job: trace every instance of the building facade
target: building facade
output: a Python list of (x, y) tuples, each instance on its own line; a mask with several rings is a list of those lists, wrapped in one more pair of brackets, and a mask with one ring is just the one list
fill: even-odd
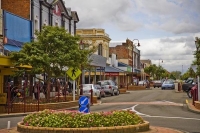
[[(80, 45), (85, 47), (86, 48), (91, 46), (91, 47), (95, 46), (96, 48), (96, 50), (92, 56), (93, 58), (90, 60), (92, 61), (90, 64), (90, 65), (96, 67), (94, 68), (95, 72), (91, 73), (92, 72), (86, 72), (85, 77), (86, 75), (86, 80), (85, 78), (86, 83), (90, 83), (90, 79), (94, 78), (94, 81), (96, 81), (100, 80), (105, 79), (105, 70), (106, 64), (110, 64), (109, 51), (109, 46), (110, 40), (111, 40), (109, 36), (105, 31), (104, 29), (98, 29), (92, 28), (94, 29), (77, 29), (76, 32), (81, 38), (81, 40)], [(99, 70), (101, 71), (97, 72), (96, 73), (96, 68), (99, 67), (98, 71)], [(92, 77), (89, 76), (91, 75)], [(84, 82), (84, 79), (83, 80)]]
[(129, 75), (129, 82), (131, 83), (133, 81), (133, 77), (140, 77), (140, 71), (141, 73), (140, 66), (140, 50), (138, 50), (136, 46), (134, 44), (132, 40), (126, 39), (126, 42), (120, 42), (122, 43), (116, 42), (118, 43), (113, 42), (109, 43), (112, 45), (109, 47), (109, 53), (111, 54), (113, 53), (117, 55), (117, 59), (118, 61), (128, 65), (129, 66), (131, 66), (131, 72), (127, 75)]
[(66, 8), (63, 0), (17, 0), (2, 0), (2, 9), (19, 16), (30, 20), (33, 22), (33, 36), (34, 34), (35, 29), (36, 30), (40, 31), (42, 28), (42, 26), (48, 25), (53, 26), (65, 27), (66, 31), (72, 35), (76, 34), (76, 25), (79, 21), (78, 15), (76, 11), (71, 11), (71, 8)]

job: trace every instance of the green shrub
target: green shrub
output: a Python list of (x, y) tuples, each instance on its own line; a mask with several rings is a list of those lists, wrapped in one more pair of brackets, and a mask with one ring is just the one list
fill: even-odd
[(86, 114), (75, 111), (61, 111), (49, 110), (45, 110), (40, 112), (30, 114), (24, 117), (23, 121), (23, 125), (29, 126), (42, 127), (48, 127), (63, 128), (67, 128), (96, 127), (103, 127), (120, 126), (133, 125), (137, 124), (142, 123), (144, 122), (142, 118), (135, 113), (136, 112), (122, 110), (106, 112), (94, 112)]

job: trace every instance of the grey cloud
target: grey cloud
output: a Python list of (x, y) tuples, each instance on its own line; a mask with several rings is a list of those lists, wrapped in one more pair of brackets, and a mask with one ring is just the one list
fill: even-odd
[[(95, 0), (83, 0), (85, 1), (79, 0), (65, 0), (66, 6), (71, 7), (72, 7), (72, 10), (76, 10), (79, 16), (80, 21), (77, 25), (78, 28), (86, 28), (101, 27), (105, 24), (110, 22), (114, 25), (119, 27), (119, 29), (124, 30), (134, 30), (141, 26), (140, 25), (132, 19), (131, 19), (127, 16), (126, 16), (129, 12), (131, 8), (131, 1), (127, 0), (114, 0), (116, 1), (104, 0), (99, 1)], [(130, 26), (131, 22), (134, 25)], [(126, 28), (128, 27), (129, 24), (130, 29)]]

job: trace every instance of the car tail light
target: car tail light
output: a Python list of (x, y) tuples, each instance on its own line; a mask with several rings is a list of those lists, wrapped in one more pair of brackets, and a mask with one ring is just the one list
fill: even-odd
[(112, 89), (111, 85), (110, 87), (109, 85), (109, 89)]

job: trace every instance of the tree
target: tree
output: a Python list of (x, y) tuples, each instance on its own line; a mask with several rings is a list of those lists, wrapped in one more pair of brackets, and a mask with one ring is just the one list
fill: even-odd
[(148, 66), (150, 67), (145, 67), (144, 70), (144, 72), (148, 74), (152, 77), (154, 78), (154, 77), (156, 73), (157, 66), (154, 64), (152, 65)]
[(197, 70), (196, 75), (199, 76), (200, 76), (200, 38), (196, 37), (195, 39), (196, 51), (194, 53), (196, 59), (193, 61), (193, 65), (197, 65)]
[[(88, 56), (92, 53), (94, 49), (88, 49), (80, 50), (79, 46), (80, 38), (77, 36), (72, 36), (66, 32), (64, 28), (48, 26), (44, 26), (41, 31), (41, 32), (36, 31), (35, 35), (36, 33), (37, 38), (35, 41), (28, 43), (25, 44), (19, 52), (15, 52), (11, 53), (11, 59), (13, 62), (14, 66), (27, 65), (29, 65), (33, 67), (30, 71), (31, 74), (37, 74), (46, 73), (48, 76), (47, 81), (49, 86), (49, 84), (50, 78), (55, 77), (62, 76), (65, 72), (65, 67), (81, 68), (79, 67), (88, 65)], [(48, 98), (50, 95), (50, 90), (48, 86)], [(24, 68), (22, 71), (18, 71), (18, 73), (25, 72)]]
[(180, 79), (181, 76), (181, 72), (179, 71), (172, 71), (171, 73), (176, 79)]

